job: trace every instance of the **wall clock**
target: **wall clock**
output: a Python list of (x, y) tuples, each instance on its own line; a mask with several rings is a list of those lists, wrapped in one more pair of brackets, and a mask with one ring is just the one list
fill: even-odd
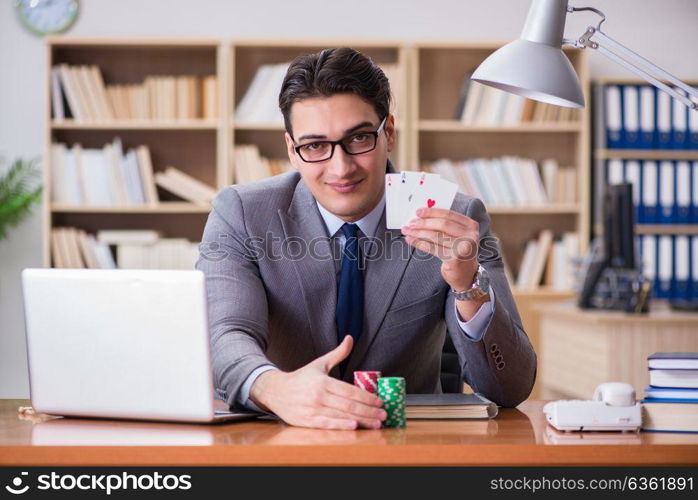
[(79, 10), (79, 0), (16, 0), (15, 5), (19, 18), (22, 23), (27, 29), (36, 34), (41, 35), (54, 34), (64, 32), (73, 25), (77, 18)]

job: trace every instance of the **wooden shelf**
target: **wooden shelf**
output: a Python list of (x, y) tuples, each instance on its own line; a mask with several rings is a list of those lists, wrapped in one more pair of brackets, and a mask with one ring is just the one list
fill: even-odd
[[(255, 123), (235, 122), (234, 120), (233, 124), (235, 129), (239, 131), (276, 131), (285, 132), (284, 124), (274, 123)], [(404, 129), (405, 127), (404, 123), (400, 121), (396, 121), (396, 125), (395, 126), (396, 130)]]
[(256, 123), (234, 122), (234, 128), (238, 130), (251, 131), (284, 131), (284, 128), (283, 124), (277, 123)]
[(580, 204), (552, 204), (532, 206), (505, 206), (489, 205), (487, 209), (489, 214), (493, 215), (497, 215), (501, 214), (506, 215), (523, 215), (546, 214), (559, 214), (563, 215), (572, 214), (578, 214), (580, 210)]
[(418, 127), (420, 131), (439, 132), (506, 133), (578, 133), (582, 131), (580, 123), (572, 122), (546, 123), (526, 123), (518, 125), (508, 126), (485, 126), (467, 125), (455, 120), (419, 120)]
[(535, 297), (558, 298), (562, 299), (574, 297), (577, 293), (570, 290), (561, 290), (543, 286), (536, 288), (528, 289), (512, 287), (512, 294), (516, 297)]
[(636, 224), (635, 228), (636, 234), (655, 234), (670, 235), (674, 234), (687, 235), (698, 235), (698, 224), (687, 224), (683, 225), (667, 224)]
[(620, 149), (600, 149), (595, 152), (595, 158), (600, 160), (609, 159), (626, 159), (649, 160), (698, 160), (698, 150), (642, 150)]
[(53, 130), (216, 130), (220, 122), (216, 120), (189, 120), (167, 121), (149, 121), (138, 120), (102, 122), (90, 122), (82, 121), (78, 122), (71, 120), (57, 121), (55, 120), (50, 123)]
[[(656, 235), (698, 235), (698, 224), (635, 224), (635, 233), (643, 235), (645, 234)], [(593, 228), (594, 234), (598, 235), (602, 234), (602, 224), (595, 224)]]
[(116, 206), (75, 206), (55, 204), (51, 205), (51, 211), (55, 213), (73, 213), (96, 214), (162, 214), (185, 213), (209, 213), (212, 207), (186, 202), (162, 202), (156, 205), (138, 205)]

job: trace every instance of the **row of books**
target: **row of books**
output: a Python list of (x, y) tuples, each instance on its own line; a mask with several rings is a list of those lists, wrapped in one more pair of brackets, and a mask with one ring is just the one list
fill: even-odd
[[(613, 85), (599, 86), (603, 102), (607, 148), (646, 149), (670, 149), (683, 150), (698, 149), (698, 111), (689, 109), (685, 104), (651, 85)], [(684, 91), (678, 89), (682, 94), (687, 95)], [(696, 103), (698, 98), (693, 98)]]
[(579, 118), (579, 110), (573, 108), (557, 106), (528, 99), (481, 84), (470, 79), (470, 74), (466, 74), (454, 115), (455, 119), (466, 125), (487, 126), (513, 126), (528, 123), (577, 122)]
[(233, 149), (233, 161), (234, 167), (235, 183), (242, 184), (252, 182), (283, 173), (291, 169), (290, 162), (286, 159), (271, 159), (263, 157), (256, 145), (236, 145)]
[(636, 221), (640, 223), (663, 224), (689, 224), (698, 222), (698, 161), (659, 161), (647, 160), (643, 161), (633, 160), (607, 160), (605, 166), (605, 177), (608, 184), (616, 184), (624, 182), (632, 184)]
[(219, 100), (218, 95), (218, 84), (216, 76), (147, 76), (142, 84), (106, 85), (98, 66), (60, 64), (52, 68), (52, 100), (53, 118), (60, 121), (72, 117), (75, 121), (82, 122), (121, 120), (167, 120), (214, 119), (218, 117)]
[[(247, 89), (235, 108), (235, 118), (239, 126), (261, 124), (266, 125), (271, 124), (283, 125), (283, 118), (278, 103), (278, 98), (282, 83), (289, 66), (288, 62), (274, 64), (263, 64), (258, 67)], [(382, 64), (381, 68), (390, 82), (394, 105), (392, 111), (397, 116), (398, 111), (396, 105), (403, 86), (403, 80), (397, 64)]]
[(163, 238), (160, 232), (152, 230), (99, 230), (95, 236), (75, 227), (54, 227), (51, 232), (51, 249), (54, 268), (127, 269), (193, 269), (199, 254), (199, 243), (189, 241), (183, 238)]
[(482, 158), (454, 162), (447, 159), (442, 159), (432, 163), (423, 165), (421, 169), (439, 174), (445, 179), (459, 184), (460, 190), (466, 194), (479, 198), (488, 206), (527, 206), (544, 205), (552, 203), (573, 203), (577, 201), (577, 173), (575, 167), (560, 167), (557, 161), (553, 159), (544, 160), (539, 167), (533, 159), (505, 156), (506, 157), (488, 159)]
[(698, 236), (680, 235), (638, 235), (638, 245), (643, 267), (643, 273), (652, 283), (652, 292), (654, 297), (666, 299), (681, 299), (698, 298)]
[(55, 143), (51, 145), (52, 181), (52, 198), (54, 203), (76, 206), (84, 205), (95, 206), (156, 205), (160, 201), (156, 185), (187, 201), (207, 206), (215, 196), (216, 190), (203, 182), (173, 167), (168, 167), (163, 171), (154, 172), (149, 148), (142, 145), (125, 152), (121, 141), (118, 137), (100, 149), (88, 149), (76, 144), (69, 148), (65, 144)]
[(698, 432), (698, 352), (659, 352), (648, 356), (648, 364), (650, 385), (646, 389), (645, 398), (641, 401), (642, 413), (642, 429), (646, 431), (663, 432)]
[(557, 240), (551, 230), (542, 230), (537, 238), (527, 241), (516, 278), (514, 280), (508, 265), (504, 266), (510, 282), (515, 284), (518, 289), (535, 289), (542, 285), (557, 290), (573, 290), (576, 280), (579, 252), (579, 242), (578, 235), (573, 232), (565, 232)]

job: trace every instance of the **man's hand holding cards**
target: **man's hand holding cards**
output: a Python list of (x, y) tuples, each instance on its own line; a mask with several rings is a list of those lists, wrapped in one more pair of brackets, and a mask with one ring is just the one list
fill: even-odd
[(460, 213), (450, 210), (458, 188), (457, 184), (444, 180), (437, 174), (421, 172), (402, 172), (394, 174), (386, 174), (385, 184), (386, 200), (386, 228), (391, 229), (401, 229), (407, 243), (419, 250), (434, 255), (442, 260), (441, 273), (445, 281), (456, 291), (462, 291), (470, 288), (477, 272), (478, 266), (477, 254), (479, 238), (479, 224), (474, 220)]

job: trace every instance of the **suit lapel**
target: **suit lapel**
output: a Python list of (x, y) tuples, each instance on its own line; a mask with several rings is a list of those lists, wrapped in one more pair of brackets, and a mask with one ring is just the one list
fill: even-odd
[[(335, 321), (337, 290), (337, 279), (335, 263), (332, 254), (327, 230), (314, 198), (303, 181), (301, 179), (297, 185), (288, 211), (278, 210), (287, 244), (296, 240), (302, 244), (304, 251), (301, 257), (292, 259), (302, 291), (302, 297), (306, 310), (316, 357), (321, 356), (337, 346), (337, 331)], [(295, 242), (290, 245), (295, 253)], [(289, 297), (288, 300), (296, 300), (296, 297)], [(312, 247), (308, 247), (312, 241)]]

